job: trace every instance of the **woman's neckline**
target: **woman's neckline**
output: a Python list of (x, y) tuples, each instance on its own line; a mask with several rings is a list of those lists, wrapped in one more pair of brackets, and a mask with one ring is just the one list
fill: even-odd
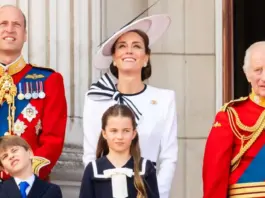
[[(144, 88), (140, 91), (136, 93), (130, 94), (126, 93), (128, 94), (125, 94), (121, 92), (120, 93), (125, 96), (134, 96), (138, 95), (142, 93), (146, 90), (147, 86), (148, 85), (144, 84)], [(117, 85), (116, 83), (116, 87), (117, 89)], [(119, 90), (118, 89), (118, 91), (119, 91)]]

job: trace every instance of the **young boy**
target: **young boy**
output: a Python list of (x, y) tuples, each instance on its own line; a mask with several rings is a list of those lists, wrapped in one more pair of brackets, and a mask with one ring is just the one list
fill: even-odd
[(10, 179), (5, 181), (0, 184), (0, 198), (62, 198), (62, 193), (60, 187), (54, 184), (48, 183), (39, 179), (36, 175), (33, 174), (32, 163), (33, 153), (28, 143), (23, 139), (17, 136), (8, 135), (0, 137), (0, 168), (8, 174), (12, 176)]

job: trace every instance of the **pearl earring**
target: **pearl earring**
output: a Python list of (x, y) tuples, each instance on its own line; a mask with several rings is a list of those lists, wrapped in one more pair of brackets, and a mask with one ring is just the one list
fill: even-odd
[(113, 62), (113, 66), (116, 66), (116, 62)]

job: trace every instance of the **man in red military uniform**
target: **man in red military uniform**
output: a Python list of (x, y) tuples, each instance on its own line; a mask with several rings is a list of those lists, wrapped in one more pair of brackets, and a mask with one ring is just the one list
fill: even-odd
[[(64, 142), (67, 114), (66, 102), (62, 75), (50, 69), (33, 66), (25, 62), (21, 53), (23, 45), (27, 38), (26, 23), (25, 17), (19, 8), (12, 6), (4, 6), (0, 8), (0, 136), (7, 135), (15, 135), (23, 137), (29, 143), (33, 150), (35, 156), (33, 159), (34, 172), (42, 179), (48, 179), (51, 171), (61, 154)], [(1, 171), (0, 176), (3, 181), (9, 177)], [(16, 160), (11, 162), (13, 166), (16, 166)]]
[(247, 49), (243, 68), (247, 78), (252, 87), (252, 91), (249, 96), (232, 101), (224, 105), (221, 111), (217, 113), (214, 123), (206, 143), (203, 165), (203, 184), (204, 198), (240, 198), (265, 197), (265, 111), (265, 42), (256, 42)]

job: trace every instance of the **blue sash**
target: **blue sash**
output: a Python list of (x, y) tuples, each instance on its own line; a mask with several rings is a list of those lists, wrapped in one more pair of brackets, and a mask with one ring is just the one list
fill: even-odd
[[(53, 72), (49, 70), (32, 67), (32, 69), (28, 72), (25, 75), (20, 81), (17, 85), (17, 89), (19, 92), (19, 88), (18, 84), (20, 83), (23, 85), (27, 82), (28, 82), (36, 83), (36, 81), (42, 81), (43, 87), (45, 81)], [(5, 101), (1, 107), (0, 105), (0, 137), (4, 135), (8, 130), (8, 119), (7, 121), (8, 113), (8, 106), (6, 102)], [(15, 120), (16, 120), (23, 110), (28, 104), (31, 101), (29, 100), (23, 99), (25, 100), (18, 100), (16, 96), (15, 99), (15, 104), (16, 108), (15, 115)], [(29, 75), (33, 75), (35, 74), (42, 75), (44, 76), (40, 79), (33, 79), (25, 78)]]
[(261, 182), (265, 181), (265, 147), (264, 145), (252, 161), (248, 167), (240, 178), (237, 183), (242, 183), (257, 182)]

